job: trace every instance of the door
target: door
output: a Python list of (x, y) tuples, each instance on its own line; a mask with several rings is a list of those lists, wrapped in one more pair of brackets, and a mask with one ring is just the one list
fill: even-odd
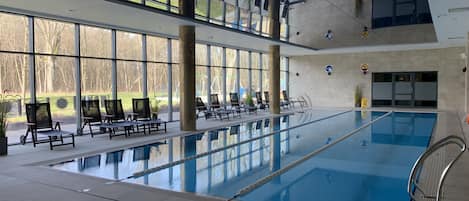
[(414, 78), (413, 73), (395, 73), (394, 75), (393, 73), (394, 85), (393, 89), (394, 93), (393, 92), (394, 100), (394, 106), (406, 106), (410, 107), (414, 106), (414, 91), (413, 82)]

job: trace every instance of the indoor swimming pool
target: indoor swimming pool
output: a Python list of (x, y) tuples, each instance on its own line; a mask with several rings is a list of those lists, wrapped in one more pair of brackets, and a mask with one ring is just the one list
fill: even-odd
[[(215, 197), (248, 201), (298, 201), (302, 200), (335, 201), (366, 201), (409, 200), (406, 190), (407, 178), (413, 163), (429, 144), (437, 114), (431, 113), (332, 111), (311, 110), (307, 112), (239, 124), (186, 136), (170, 138), (146, 145), (76, 158), (51, 165), (55, 169), (94, 176), (122, 182), (126, 182), (181, 192), (188, 192)], [(271, 174), (289, 169), (275, 176)]]

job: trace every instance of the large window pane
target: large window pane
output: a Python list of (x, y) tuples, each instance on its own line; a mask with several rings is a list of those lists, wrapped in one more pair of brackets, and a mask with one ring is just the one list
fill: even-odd
[(10, 137), (9, 142), (10, 144), (19, 142), (19, 136), (24, 134), (25, 124), (26, 119), (25, 115), (24, 104), (30, 101), (29, 86), (29, 56), (21, 54), (12, 54), (0, 53), (0, 91), (9, 96), (5, 98), (9, 103), (9, 113), (7, 119), (9, 123), (7, 130), (7, 137)]
[(263, 91), (267, 91), (271, 88), (268, 87), (270, 86), (269, 71), (267, 70), (262, 70), (262, 89)]
[(281, 90), (287, 90), (287, 72), (283, 71), (281, 71), (280, 76), (281, 74), (280, 82), (281, 88), (280, 86)]
[(236, 28), (237, 28), (237, 16), (236, 7), (235, 5), (230, 3), (225, 3), (226, 7), (225, 22), (227, 27)]
[(249, 91), (249, 70), (247, 69), (240, 69), (240, 96), (242, 99), (246, 98), (246, 96)]
[(27, 17), (22, 16), (3, 13), (0, 13), (0, 38), (4, 39), (0, 43), (0, 50), (14, 51), (27, 52), (28, 50), (28, 39), (29, 41), (28, 32), (28, 21)]
[(125, 32), (117, 31), (116, 36), (117, 54), (117, 58), (120, 59), (142, 60), (142, 35), (128, 32)]
[(152, 7), (163, 10), (167, 10), (167, 1), (165, 0), (146, 0), (146, 6)]
[(210, 9), (210, 22), (221, 25), (223, 22), (223, 12), (224, 2), (221, 0), (211, 0)]
[(221, 102), (222, 94), (222, 87), (223, 79), (222, 68), (216, 67), (212, 67), (211, 70), (211, 81), (212, 79), (211, 86), (211, 93), (214, 94), (218, 94)]
[(262, 35), (268, 36), (269, 34), (270, 36), (270, 31), (269, 29), (270, 25), (270, 21), (269, 17), (265, 16), (263, 17), (262, 18)]
[[(172, 67), (172, 98), (173, 110), (174, 112), (178, 112), (179, 111), (180, 95), (180, 85), (179, 74), (180, 70), (179, 65), (175, 64), (173, 64)], [(179, 115), (177, 115), (173, 116), (177, 119), (179, 118)]]
[(246, 9), (242, 9), (241, 7), (240, 12), (240, 17), (239, 21), (240, 29), (244, 31), (248, 31), (249, 25), (249, 17), (250, 13), (249, 10)]
[(69, 23), (65, 23), (57, 21), (35, 18), (34, 22), (35, 24), (35, 44), (36, 52), (43, 53), (53, 54), (72, 55), (75, 53), (74, 42), (74, 24)]
[(207, 14), (208, 8), (208, 0), (196, 0), (195, 3), (196, 1), (195, 9), (195, 13), (199, 19), (204, 20), (206, 20), (208, 16), (208, 12)]
[(81, 81), (82, 97), (84, 99), (97, 99), (101, 100), (101, 107), (104, 113), (104, 99), (111, 99), (112, 89), (112, 82), (111, 78), (112, 70), (111, 66), (112, 64), (111, 60), (97, 59), (81, 59), (81, 63), (82, 83)]
[(117, 61), (117, 81), (118, 99), (122, 99), (122, 104), (125, 111), (132, 111), (132, 98), (141, 98), (143, 94), (142, 89), (142, 62), (137, 62)]
[(199, 65), (207, 65), (207, 46), (203, 44), (196, 44), (196, 64)]
[(257, 13), (252, 13), (251, 26), (251, 30), (256, 33), (259, 33), (261, 29), (261, 18), (259, 14)]
[(179, 13), (179, 8), (178, 10), (179, 4), (179, 0), (169, 0), (170, 2), (170, 7), (171, 5), (170, 11), (174, 13)]
[(147, 36), (147, 57), (148, 61), (165, 62), (169, 61), (168, 60), (167, 49), (167, 39), (165, 38), (156, 37), (152, 36)]
[(201, 97), (206, 103), (208, 94), (207, 89), (207, 83), (208, 79), (207, 72), (207, 67), (203, 66), (197, 66), (196, 71), (196, 96)]
[(240, 66), (238, 67), (245, 68), (249, 68), (249, 53), (246, 51), (240, 51)]
[(80, 32), (81, 30), (80, 39), (80, 46), (81, 52), (80, 52), (82, 56), (96, 57), (107, 58), (112, 58), (112, 41), (111, 30), (93, 27), (85, 26), (80, 26)]
[(237, 73), (235, 68), (227, 68), (226, 71), (227, 71), (226, 84), (227, 90), (226, 99), (229, 103), (230, 98), (229, 95), (230, 92), (236, 92), (236, 87)]
[(260, 54), (258, 53), (252, 53), (251, 56), (252, 61), (251, 66), (252, 64), (251, 68), (254, 69), (261, 69), (261, 67), (259, 61)]
[(226, 48), (226, 66), (229, 67), (237, 67), (236, 65), (236, 61), (237, 57), (236, 50), (234, 49)]
[(179, 41), (174, 39), (172, 39), (171, 42), (172, 59), (172, 63), (179, 63)]
[(222, 66), (222, 55), (223, 49), (221, 47), (211, 46), (211, 65), (214, 66), (218, 66), (218, 67)]
[[(158, 113), (160, 114), (168, 112), (168, 85), (167, 68), (167, 64), (159, 64), (149, 63), (147, 69), (148, 67), (148, 94), (150, 99), (157, 101), (159, 109)], [(172, 76), (178, 76), (177, 74)]]
[[(254, 69), (250, 72), (252, 72), (252, 90), (253, 92), (260, 91), (261, 91), (260, 84), (260, 78), (261, 80), (260, 76), (261, 76), (260, 70), (256, 69)], [(265, 87), (264, 90), (265, 92)]]
[(36, 56), (36, 97), (38, 102), (49, 102), (51, 107), (51, 112), (54, 120), (59, 120), (67, 124), (71, 124), (75, 122), (75, 108), (74, 110), (75, 84), (76, 77), (75, 70), (75, 59), (67, 57), (47, 56)]

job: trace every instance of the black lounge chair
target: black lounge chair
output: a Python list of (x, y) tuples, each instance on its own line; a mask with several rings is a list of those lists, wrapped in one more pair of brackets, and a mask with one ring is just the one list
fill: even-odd
[(258, 108), (261, 109), (265, 110), (266, 108), (266, 106), (265, 106), (263, 101), (262, 94), (261, 92), (256, 92), (256, 99)]
[(150, 100), (147, 98), (133, 98), (132, 101), (133, 111), (132, 116), (132, 120), (142, 123), (144, 127), (144, 133), (147, 125), (149, 128), (149, 133), (151, 133), (151, 128), (156, 128), (156, 132), (160, 130), (160, 126), (163, 125), (165, 133), (166, 131), (167, 133), (167, 122), (160, 119), (159, 120), (156, 112), (152, 112), (150, 106)]
[(282, 90), (283, 101), (281, 102), (281, 106), (289, 108), (291, 104), (291, 103), (289, 99), (289, 97), (286, 90)]
[(81, 129), (83, 133), (84, 126), (88, 125), (90, 134), (91, 134), (91, 137), (95, 137), (92, 129), (93, 125), (98, 127), (104, 123), (103, 119), (102, 118), (99, 103), (100, 105), (99, 100), (82, 100), (81, 102), (82, 114), (83, 124)]
[(230, 99), (231, 109), (234, 110), (235, 113), (240, 117), (241, 117), (241, 113), (243, 108), (245, 107), (241, 105), (239, 99), (238, 93), (230, 93), (229, 96), (230, 94)]
[(210, 111), (209, 110), (206, 105), (201, 98), (202, 97), (196, 97), (196, 105), (197, 115), (197, 119), (200, 115), (200, 113), (204, 113), (205, 119), (207, 119), (211, 117), (212, 117), (213, 113)]
[[(111, 140), (113, 136), (124, 135), (126, 137), (130, 135), (130, 131), (135, 127), (143, 124), (139, 122), (133, 122), (126, 119), (123, 109), (121, 100), (120, 99), (118, 100), (105, 100), (106, 117), (109, 124), (100, 126), (103, 128), (109, 129), (110, 136)], [(124, 134), (116, 134), (115, 130), (116, 131), (119, 128), (124, 128)]]
[(231, 109), (226, 109), (224, 105), (223, 108), (218, 98), (218, 94), (212, 94), (210, 95), (211, 99), (211, 103), (210, 108), (211, 112), (213, 112), (214, 116), (219, 118), (221, 120), (226, 119), (224, 118), (229, 119), (229, 115), (231, 114), (235, 115), (236, 111)]
[(269, 92), (268, 91), (264, 91), (264, 103), (267, 108), (271, 107), (270, 106), (270, 99)]
[(216, 110), (221, 108), (221, 105), (218, 98), (218, 94), (211, 94), (210, 96), (211, 102), (210, 106), (210, 110)]
[[(49, 143), (51, 151), (54, 147), (68, 145), (72, 145), (75, 147), (74, 133), (61, 130), (60, 122), (56, 122), (54, 126), (52, 119), (50, 108), (50, 103), (34, 103), (32, 104), (26, 104), (27, 123), (26, 124), (28, 128), (25, 137), (23, 138), (24, 142), (29, 132), (31, 133), (33, 145), (35, 148), (37, 144), (45, 143)], [(71, 136), (71, 143), (65, 143), (64, 141), (64, 136)], [(49, 137), (48, 138), (42, 140), (38, 139), (38, 134)]]

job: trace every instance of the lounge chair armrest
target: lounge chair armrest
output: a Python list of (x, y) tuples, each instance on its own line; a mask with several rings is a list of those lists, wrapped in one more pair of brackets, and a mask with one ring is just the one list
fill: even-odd
[(25, 123), (26, 126), (30, 127), (31, 126), (35, 126), (37, 124), (35, 123)]
[(95, 118), (92, 117), (82, 117), (83, 120), (91, 120)]

